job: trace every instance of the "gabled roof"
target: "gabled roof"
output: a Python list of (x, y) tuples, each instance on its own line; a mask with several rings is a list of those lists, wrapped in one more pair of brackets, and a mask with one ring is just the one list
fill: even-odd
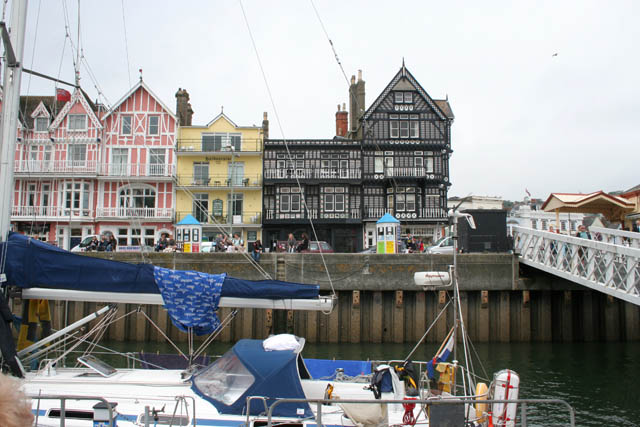
[(19, 111), (20, 120), (27, 129), (34, 129), (34, 121), (35, 117), (34, 113), (44, 108), (51, 117), (56, 117), (58, 112), (64, 107), (65, 101), (57, 101), (55, 96), (20, 96)]
[(209, 127), (216, 122), (222, 118), (223, 118), (226, 120), (235, 127), (237, 128), (238, 127), (229, 117), (224, 114), (224, 112), (221, 112), (209, 122), (206, 126), (207, 127)]
[(123, 103), (141, 87), (149, 93), (173, 119), (177, 121), (177, 118), (170, 108), (169, 109), (153, 91), (146, 85), (141, 78), (136, 85), (135, 85), (119, 100), (116, 103), (110, 110), (103, 118), (104, 121), (108, 117), (119, 108), (119, 106)]
[(640, 194), (640, 184), (639, 184), (621, 193), (621, 197), (630, 197)]
[(96, 106), (91, 102), (89, 100), (86, 93), (82, 89), (76, 88), (71, 96), (71, 100), (66, 103), (53, 122), (50, 127), (50, 129), (57, 129), (70, 110), (76, 103), (80, 103), (83, 106), (95, 128), (100, 129), (103, 127), (95, 113), (97, 110)]
[(634, 204), (624, 198), (608, 194), (601, 191), (586, 194), (576, 193), (551, 193), (542, 206), (542, 210), (549, 212), (551, 211), (585, 213), (600, 213), (610, 220), (619, 220), (623, 217), (625, 213), (631, 212), (634, 208)]
[[(449, 120), (453, 119), (453, 114), (447, 100), (440, 100), (440, 103), (434, 101), (422, 87), (405, 66), (403, 61), (402, 67), (374, 102), (367, 110), (362, 119), (368, 119), (383, 101), (390, 91), (395, 89), (397, 86), (403, 90), (414, 89), (420, 94), (442, 120)], [(446, 114), (443, 110), (443, 108), (448, 110), (449, 114)]]

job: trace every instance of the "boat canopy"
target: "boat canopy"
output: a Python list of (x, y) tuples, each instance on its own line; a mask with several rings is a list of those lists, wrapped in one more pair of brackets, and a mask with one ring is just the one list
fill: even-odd
[[(192, 388), (205, 399), (211, 402), (221, 414), (246, 415), (247, 396), (261, 396), (266, 398), (268, 407), (279, 398), (305, 398), (298, 369), (299, 350), (285, 350), (265, 351), (262, 340), (243, 339), (239, 341), (226, 353), (221, 358), (193, 377)], [(274, 415), (290, 417), (312, 417), (312, 411), (307, 403), (284, 403), (274, 408)], [(264, 402), (252, 401), (249, 408), (251, 415), (258, 415), (264, 411)]]
[[(210, 274), (190, 271), (170, 270), (148, 264), (133, 264), (76, 254), (18, 233), (10, 233), (7, 242), (0, 244), (0, 254), (5, 257), (4, 261), (7, 284), (23, 288), (37, 287), (81, 291), (150, 294), (161, 294), (174, 323), (181, 329), (193, 327), (197, 334), (209, 333), (217, 324), (217, 318), (210, 313), (217, 309), (217, 302), (220, 297), (230, 297), (254, 299), (316, 299), (319, 295), (319, 286), (273, 280), (252, 281), (230, 277), (225, 274)], [(200, 306), (195, 310), (206, 309), (210, 311), (194, 319), (188, 314), (178, 320), (172, 313), (171, 306), (186, 312), (184, 304), (192, 304)], [(190, 291), (193, 285), (189, 281), (197, 277), (202, 286), (196, 287), (192, 295), (184, 294)], [(216, 301), (205, 301), (199, 296), (217, 292)], [(203, 319), (213, 319), (213, 324), (203, 324)], [(171, 278), (175, 283), (173, 287), (167, 289)]]

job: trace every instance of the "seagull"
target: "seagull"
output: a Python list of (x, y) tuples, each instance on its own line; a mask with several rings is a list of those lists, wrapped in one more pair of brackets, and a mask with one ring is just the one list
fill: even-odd
[(553, 57), (557, 57), (558, 55), (558, 53), (555, 53), (551, 56)]

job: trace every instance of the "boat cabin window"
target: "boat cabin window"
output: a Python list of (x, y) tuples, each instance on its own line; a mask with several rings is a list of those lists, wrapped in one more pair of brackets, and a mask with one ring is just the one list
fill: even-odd
[(194, 379), (194, 384), (202, 393), (211, 398), (219, 401), (227, 405), (231, 405), (243, 395), (254, 382), (255, 378), (247, 369), (232, 351), (229, 351)]
[(82, 356), (77, 358), (78, 362), (86, 366), (98, 374), (104, 377), (108, 377), (116, 373), (116, 369), (104, 362), (90, 355)]

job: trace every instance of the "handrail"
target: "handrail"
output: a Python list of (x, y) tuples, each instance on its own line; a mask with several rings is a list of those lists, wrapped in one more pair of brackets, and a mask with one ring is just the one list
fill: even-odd
[[(113, 427), (114, 423), (113, 408), (110, 403), (105, 398), (97, 396), (64, 395), (27, 395), (30, 399), (35, 399), (39, 401), (43, 399), (48, 400), (60, 400), (60, 426), (63, 427), (66, 425), (65, 408), (67, 400), (80, 400), (99, 401), (105, 403), (109, 414), (109, 427)], [(39, 413), (36, 413), (36, 419), (34, 425), (38, 425), (38, 419)]]
[[(411, 404), (417, 404), (424, 405), (428, 407), (434, 405), (450, 405), (462, 403), (473, 404), (513, 403), (521, 405), (521, 427), (527, 427), (527, 404), (556, 404), (566, 406), (569, 413), (570, 426), (575, 426), (575, 411), (573, 407), (563, 399), (517, 399), (513, 400), (497, 399), (461, 399), (455, 395), (450, 398), (435, 399), (421, 399), (411, 400)], [(332, 404), (398, 404), (407, 403), (407, 400), (399, 399), (382, 399), (378, 400), (364, 399), (301, 399), (286, 398), (278, 400), (270, 405), (268, 412), (267, 427), (273, 427), (272, 420), (273, 412), (276, 407), (285, 403), (299, 403), (316, 404), (318, 409), (316, 416), (316, 421), (317, 425), (322, 425), (322, 406)]]
[(635, 304), (640, 306), (640, 248), (636, 248), (558, 234), (550, 232), (515, 226), (513, 228), (514, 246), (515, 252), (520, 256), (520, 262), (593, 289)]

